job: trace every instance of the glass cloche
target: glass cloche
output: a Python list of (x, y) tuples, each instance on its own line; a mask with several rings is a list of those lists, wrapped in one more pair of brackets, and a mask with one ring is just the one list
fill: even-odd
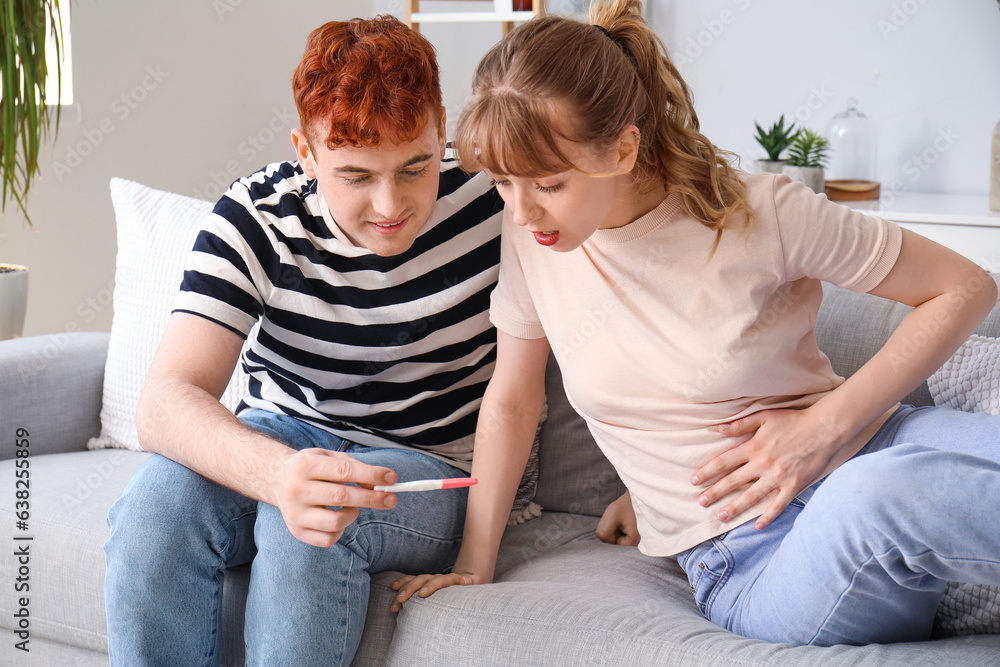
[(846, 199), (857, 200), (878, 199), (880, 187), (875, 175), (876, 167), (876, 136), (873, 122), (858, 109), (858, 99), (849, 98), (846, 110), (834, 116), (827, 127), (827, 135), (831, 151), (831, 157), (826, 173), (826, 193), (830, 199)]

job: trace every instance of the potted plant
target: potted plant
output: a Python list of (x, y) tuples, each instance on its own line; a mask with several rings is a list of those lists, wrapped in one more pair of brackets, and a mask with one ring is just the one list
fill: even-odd
[(768, 160), (755, 160), (755, 173), (782, 173), (782, 168), (785, 162), (781, 157), (782, 153), (798, 135), (799, 131), (794, 131), (794, 122), (786, 128), (784, 124), (784, 116), (782, 115), (777, 123), (773, 124), (767, 132), (755, 121), (757, 132), (756, 140), (768, 154)]
[(829, 143), (826, 138), (809, 129), (803, 129), (797, 135), (788, 148), (788, 158), (781, 172), (790, 176), (793, 180), (803, 182), (815, 192), (822, 194), (824, 190), (824, 167), (828, 159)]
[[(42, 143), (58, 126), (60, 112), (59, 101), (59, 84), (61, 80), (61, 59), (62, 27), (59, 11), (59, 0), (0, 0), (2, 15), (0, 22), (0, 114), (4, 128), (0, 136), (0, 169), (2, 176), (0, 211), (5, 214), (9, 202), (15, 202), (29, 224), (33, 226), (26, 209), (26, 199), (33, 181), (39, 172), (38, 158)], [(22, 331), (27, 300), (27, 268), (16, 264), (2, 264), (0, 268), (0, 339), (19, 336)], [(55, 105), (51, 105), (51, 95), (48, 89), (46, 51), (50, 46), (56, 49), (56, 78)]]

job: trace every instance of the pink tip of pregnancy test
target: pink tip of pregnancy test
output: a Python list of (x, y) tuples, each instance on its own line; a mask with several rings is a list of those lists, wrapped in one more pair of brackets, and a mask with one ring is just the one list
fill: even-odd
[(452, 478), (448, 479), (443, 479), (441, 488), (444, 489), (468, 487), (477, 484), (478, 482), (477, 478)]

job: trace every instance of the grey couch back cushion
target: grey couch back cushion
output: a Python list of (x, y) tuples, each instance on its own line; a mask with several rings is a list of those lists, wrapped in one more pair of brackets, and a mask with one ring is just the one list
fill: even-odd
[[(613, 468), (597, 447), (584, 421), (570, 406), (563, 390), (562, 377), (554, 357), (550, 356), (546, 374), (546, 387), (550, 413), (542, 428), (539, 456), (539, 479), (535, 500), (544, 510), (600, 516), (608, 504), (624, 492), (624, 487)], [(819, 348), (830, 358), (834, 371), (848, 378), (880, 348), (911, 309), (896, 302), (866, 294), (858, 294), (824, 282), (824, 297), (815, 328)], [(976, 332), (982, 336), (1000, 337), (1000, 306), (994, 308)], [(925, 381), (903, 401), (916, 405), (933, 405), (932, 401)]]

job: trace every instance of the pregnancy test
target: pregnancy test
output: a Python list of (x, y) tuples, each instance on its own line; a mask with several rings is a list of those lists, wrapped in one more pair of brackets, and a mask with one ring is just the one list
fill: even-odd
[(400, 483), (389, 485), (376, 485), (372, 488), (376, 491), (391, 492), (412, 492), (459, 488), (468, 487), (477, 484), (477, 478), (451, 478), (447, 479), (439, 479), (419, 480)]

